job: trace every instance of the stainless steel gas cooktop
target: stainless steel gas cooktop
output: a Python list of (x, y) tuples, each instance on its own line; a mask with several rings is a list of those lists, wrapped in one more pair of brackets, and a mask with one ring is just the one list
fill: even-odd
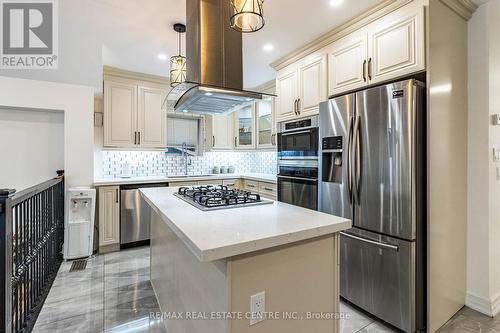
[(174, 195), (203, 211), (252, 206), (256, 205), (269, 204), (274, 202), (271, 200), (261, 198), (259, 194), (255, 194), (250, 192), (236, 189), (230, 189), (226, 186), (220, 185), (215, 186), (209, 185), (208, 186), (188, 187), (180, 187), (177, 193), (174, 193)]

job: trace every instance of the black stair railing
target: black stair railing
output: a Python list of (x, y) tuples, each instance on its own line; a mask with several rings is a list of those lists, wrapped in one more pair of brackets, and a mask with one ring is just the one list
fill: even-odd
[(64, 236), (64, 180), (61, 176), (28, 189), (18, 192), (14, 190), (0, 190), (0, 302), (4, 304), (0, 314), (0, 333), (31, 332), (43, 304), (62, 261), (62, 251)]

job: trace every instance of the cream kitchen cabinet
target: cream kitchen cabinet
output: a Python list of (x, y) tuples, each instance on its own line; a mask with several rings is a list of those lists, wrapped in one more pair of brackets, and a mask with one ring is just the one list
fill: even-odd
[(240, 186), (241, 180), (239, 179), (225, 179), (222, 181), (224, 186), (228, 186), (226, 187), (230, 190), (232, 189), (236, 189), (240, 188)]
[(105, 187), (99, 187), (98, 193), (99, 197), (99, 246), (101, 251), (103, 247), (108, 247), (116, 246), (115, 250), (119, 249), (120, 237), (120, 190), (119, 186), (103, 186)]
[(274, 109), (274, 98), (265, 98), (262, 100), (257, 102), (256, 105), (255, 115), (256, 119), (256, 143), (258, 149), (268, 149), (276, 147), (276, 131)]
[(376, 83), (403, 76), (420, 71), (425, 70), (425, 35), (424, 8), (417, 2), (401, 8), (369, 25), (368, 30), (368, 77), (371, 83)]
[(104, 83), (104, 146), (114, 148), (157, 148), (162, 149), (166, 147), (166, 111), (162, 109), (162, 104), (166, 94), (166, 90), (159, 87), (147, 86), (140, 85), (132, 80), (106, 80)]
[(211, 125), (210, 128), (208, 140), (211, 140), (209, 150), (232, 150), (234, 147), (234, 125), (233, 114), (226, 116), (222, 116), (216, 115), (206, 118), (206, 121), (209, 121)]
[(256, 147), (256, 137), (255, 133), (256, 129), (256, 107), (255, 102), (254, 104), (244, 107), (234, 112), (234, 149), (252, 149)]
[(328, 96), (337, 95), (344, 92), (358, 89), (368, 85), (391, 80), (424, 70), (425, 66), (425, 47), (424, 8), (417, 1), (407, 5), (340, 39), (333, 43), (327, 48), (328, 58)]
[(347, 36), (333, 43), (328, 49), (328, 53), (329, 73), (328, 77), (329, 95), (334, 95), (342, 92), (359, 88), (367, 85), (367, 75), (366, 71), (367, 59), (367, 34), (365, 30), (360, 31)]
[(276, 102), (276, 120), (280, 121), (317, 114), (319, 111), (319, 104), (327, 99), (327, 58), (326, 54), (321, 53), (311, 55), (297, 62), (286, 67), (278, 72), (276, 83), (276, 91), (278, 96)]
[(105, 81), (104, 84), (104, 146), (109, 147), (131, 147), (136, 145), (137, 139), (137, 95), (138, 89), (137, 85), (129, 83)]

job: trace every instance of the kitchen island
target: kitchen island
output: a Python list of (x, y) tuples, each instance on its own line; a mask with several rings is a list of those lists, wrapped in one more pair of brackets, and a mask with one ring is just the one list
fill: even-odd
[[(351, 221), (346, 219), (278, 202), (256, 206), (230, 208), (211, 211), (203, 211), (175, 196), (178, 188), (141, 188), (141, 195), (152, 208), (151, 227), (151, 281), (157, 297), (168, 333), (188, 332), (193, 333), (296, 332), (338, 332), (338, 321), (334, 319), (339, 310), (339, 232), (351, 228)], [(251, 326), (250, 297), (265, 291), (265, 319)]]

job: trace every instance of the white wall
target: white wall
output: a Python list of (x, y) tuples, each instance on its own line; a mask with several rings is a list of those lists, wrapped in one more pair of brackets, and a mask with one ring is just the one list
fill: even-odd
[(0, 150), (5, 158), (0, 165), (0, 188), (12, 188), (18, 191), (37, 184), (52, 178), (56, 175), (56, 170), (64, 169), (64, 114), (60, 112), (53, 112), (0, 109)]
[[(26, 109), (64, 112), (64, 167), (66, 174), (66, 186), (89, 186), (93, 184), (94, 127), (93, 120), (94, 89), (90, 87), (4, 77), (0, 76), (0, 109)], [(33, 163), (28, 155), (19, 163)], [(0, 168), (0, 173), (4, 178), (5, 170)], [(7, 130), (4, 125), (0, 129), (0, 133)], [(17, 136), (27, 135), (18, 131)], [(2, 155), (2, 163), (10, 157), (8, 156), (4, 159)]]
[(479, 8), (469, 22), (469, 93), (468, 184), (469, 188), (468, 199), (468, 218), (467, 289), (467, 305), (487, 315), (497, 315), (500, 311), (500, 183), (496, 178), (496, 167), (500, 168), (500, 164), (493, 162), (492, 153), (493, 147), (500, 148), (500, 126), (491, 126), (491, 114), (500, 113), (500, 37), (500, 0), (492, 0)]

